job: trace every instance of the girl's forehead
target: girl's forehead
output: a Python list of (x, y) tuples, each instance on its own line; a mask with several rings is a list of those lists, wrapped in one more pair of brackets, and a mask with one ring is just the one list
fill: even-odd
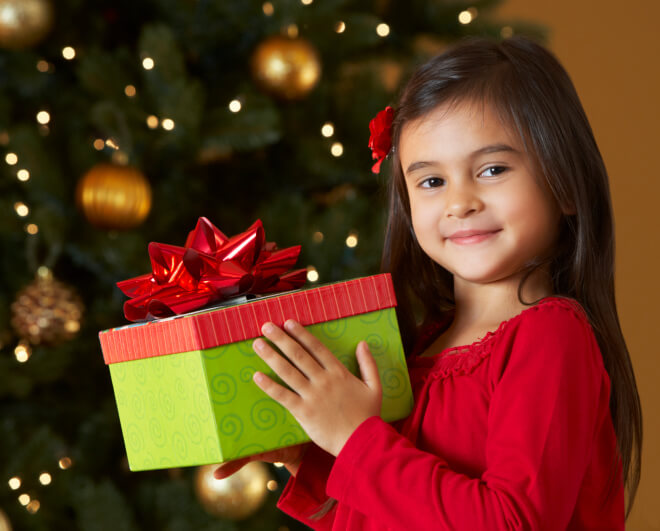
[(440, 104), (427, 113), (420, 117), (405, 123), (401, 131), (400, 144), (401, 149), (417, 146), (420, 140), (436, 140), (452, 144), (472, 140), (477, 142), (496, 139), (520, 146), (521, 142), (519, 136), (495, 106), (486, 101), (459, 100)]

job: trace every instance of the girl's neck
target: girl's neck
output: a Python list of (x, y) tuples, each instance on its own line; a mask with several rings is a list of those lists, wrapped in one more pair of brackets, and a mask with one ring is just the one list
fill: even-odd
[[(485, 284), (478, 284), (467, 282), (455, 277), (454, 284), (454, 294), (456, 305), (456, 309), (453, 321), (450, 328), (457, 330), (464, 330), (473, 328), (482, 329), (489, 329), (496, 328), (501, 322), (509, 319), (518, 314), (529, 306), (521, 302), (518, 296), (518, 287), (523, 276), (519, 275), (502, 281)], [(524, 283), (522, 293), (522, 300), (527, 303), (533, 302), (553, 294), (551, 281), (545, 271), (537, 270)]]

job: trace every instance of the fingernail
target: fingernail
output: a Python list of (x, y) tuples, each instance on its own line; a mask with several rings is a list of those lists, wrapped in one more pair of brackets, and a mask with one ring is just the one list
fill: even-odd
[(287, 330), (292, 331), (296, 326), (297, 322), (289, 318), (284, 324), (284, 326)]
[(262, 331), (262, 333), (267, 334), (273, 331), (274, 329), (273, 323), (267, 322), (263, 324), (261, 329)]

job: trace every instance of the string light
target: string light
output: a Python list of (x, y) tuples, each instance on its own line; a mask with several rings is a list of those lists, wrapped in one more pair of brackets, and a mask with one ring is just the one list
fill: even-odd
[(33, 223), (31, 223), (26, 225), (25, 229), (28, 234), (32, 235), (36, 235), (39, 231), (39, 229), (37, 225)]
[(276, 491), (278, 487), (278, 485), (277, 481), (271, 479), (267, 482), (266, 486), (269, 491)]
[(168, 118), (166, 118), (162, 120), (161, 125), (165, 130), (170, 131), (174, 129), (175, 127), (175, 123), (172, 119)]
[(124, 88), (124, 92), (127, 97), (134, 97), (136, 94), (136, 90), (135, 86), (129, 84)]
[(324, 238), (324, 234), (322, 232), (318, 231), (315, 231), (312, 237), (314, 243), (320, 243), (322, 242)]
[(97, 151), (101, 151), (103, 150), (105, 146), (105, 142), (103, 139), (99, 138), (98, 138), (93, 141), (93, 146)]
[(336, 157), (338, 157), (342, 156), (343, 152), (343, 146), (340, 142), (336, 142), (332, 144), (331, 149), (331, 154)]
[(282, 468), (284, 467), (284, 463), (280, 462), (274, 462), (273, 465), (277, 468)]
[(298, 37), (299, 31), (298, 26), (295, 24), (290, 24), (287, 28), (287, 34), (290, 38), (294, 39)]
[(52, 476), (47, 472), (42, 472), (39, 476), (39, 482), (43, 485), (49, 485), (52, 481)]
[(321, 131), (322, 135), (327, 138), (331, 137), (334, 133), (334, 127), (332, 123), (331, 122), (327, 122), (322, 126)]
[(34, 514), (40, 509), (40, 503), (39, 501), (35, 499), (36, 500), (31, 500), (28, 504), (26, 508), (29, 513)]
[(263, 11), (266, 16), (272, 16), (274, 12), (274, 7), (272, 3), (270, 2), (265, 2), (262, 6)]
[(43, 73), (47, 73), (50, 67), (49, 63), (45, 60), (44, 61), (43, 59), (38, 61), (36, 67), (38, 71)]
[(28, 505), (30, 501), (30, 497), (28, 494), (24, 493), (18, 496), (18, 500), (21, 505), (26, 506)]
[(346, 25), (344, 21), (338, 21), (335, 26), (335, 32), (340, 34), (344, 32), (346, 28)]
[(43, 125), (49, 124), (50, 120), (50, 114), (46, 111), (40, 111), (39, 113), (38, 111), (36, 118), (38, 122), (39, 123)]
[(72, 46), (67, 46), (62, 49), (62, 56), (67, 60), (71, 60), (75, 58), (76, 54), (75, 50)]
[(345, 242), (347, 247), (352, 248), (356, 247), (358, 244), (358, 239), (357, 234), (353, 232), (354, 233), (350, 233)]
[(109, 138), (105, 140), (105, 145), (115, 150), (118, 150), (119, 148), (118, 144), (116, 142), (113, 138)]
[(241, 102), (237, 99), (235, 99), (230, 102), (228, 106), (230, 111), (234, 113), (236, 113), (240, 111), (242, 107)]
[(500, 34), (502, 38), (509, 38), (513, 36), (514, 32), (512, 27), (510, 26), (505, 26), (501, 28)]
[(14, 208), (18, 216), (22, 217), (26, 217), (29, 213), (29, 207), (24, 203), (19, 201), (14, 204)]
[(15, 476), (15, 477), (10, 478), (8, 482), (9, 487), (13, 490), (17, 490), (21, 486), (21, 482), (20, 478)]
[(6, 154), (5, 158), (5, 162), (9, 165), (14, 165), (18, 163), (18, 157), (15, 153), (11, 152)]
[(19, 169), (17, 173), (17, 177), (19, 181), (25, 182), (29, 180), (30, 176), (29, 170), (25, 169)]
[(145, 57), (142, 62), (142, 65), (145, 70), (151, 70), (154, 68), (155, 64), (154, 60), (150, 57)]
[(69, 457), (62, 457), (58, 462), (59, 468), (63, 470), (65, 470), (71, 467), (73, 463), (71, 458)]
[(301, 3), (304, 5), (311, 5), (313, 2), (313, 0), (301, 0)]
[(0, 145), (8, 145), (9, 141), (10, 140), (9, 135), (6, 131), (2, 131), (1, 133), (0, 131)]
[(307, 267), (307, 280), (311, 282), (317, 282), (319, 279), (319, 274), (315, 267), (311, 265)]
[(471, 23), (477, 16), (478, 12), (476, 8), (473, 7), (466, 10), (459, 12), (458, 19), (460, 23), (465, 25)]
[(149, 115), (146, 120), (147, 126), (151, 129), (155, 129), (159, 126), (159, 122), (158, 118), (154, 115)]
[(17, 344), (14, 350), (14, 354), (16, 358), (19, 363), (25, 363), (29, 358), (31, 354), (31, 350), (26, 342), (22, 341)]
[(376, 33), (381, 37), (386, 37), (390, 32), (390, 26), (384, 23), (380, 23), (376, 28)]

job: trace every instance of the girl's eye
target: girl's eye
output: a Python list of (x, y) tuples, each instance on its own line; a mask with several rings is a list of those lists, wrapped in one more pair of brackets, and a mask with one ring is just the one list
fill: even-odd
[(443, 179), (436, 177), (430, 177), (425, 179), (419, 184), (423, 188), (433, 188), (441, 186), (444, 184), (444, 179)]
[(506, 171), (507, 169), (506, 167), (502, 166), (491, 166), (483, 171), (480, 175), (487, 177), (493, 177), (502, 173)]

